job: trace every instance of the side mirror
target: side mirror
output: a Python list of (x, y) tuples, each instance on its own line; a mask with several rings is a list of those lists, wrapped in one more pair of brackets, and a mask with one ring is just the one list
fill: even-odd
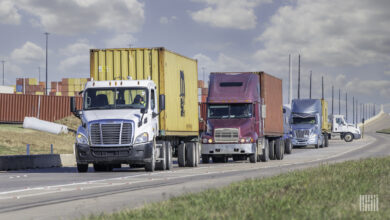
[(165, 95), (159, 95), (159, 109), (160, 111), (165, 110)]
[(283, 114), (287, 113), (286, 112), (286, 109), (283, 109)]
[(141, 108), (140, 110), (142, 114), (145, 114), (146, 112), (146, 108)]

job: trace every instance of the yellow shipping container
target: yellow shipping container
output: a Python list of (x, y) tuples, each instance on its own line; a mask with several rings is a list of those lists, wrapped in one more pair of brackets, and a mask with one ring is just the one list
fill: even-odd
[(62, 93), (60, 92), (56, 92), (56, 96), (62, 96)]
[(28, 85), (38, 85), (38, 82), (36, 78), (29, 78), (28, 81)]
[(44, 92), (35, 92), (35, 95), (44, 95)]
[(322, 127), (322, 131), (324, 132), (328, 132), (329, 134), (330, 130), (330, 126), (328, 120), (328, 105), (327, 101), (326, 101), (323, 99), (321, 99), (322, 111), (322, 122), (323, 120)]
[(75, 90), (75, 85), (73, 84), (69, 84), (68, 86), (67, 84), (67, 88), (66, 91), (69, 92), (74, 92)]
[[(94, 49), (90, 50), (90, 76), (95, 80), (126, 80), (129, 76), (134, 80), (143, 80), (149, 78), (154, 81), (157, 86), (158, 94), (165, 94), (165, 110), (161, 112), (159, 120), (161, 134), (169, 136), (197, 136), (199, 131), (197, 93), (197, 84), (198, 78), (197, 65), (197, 61), (162, 48), (124, 48), (122, 49)], [(184, 91), (180, 92), (180, 88), (184, 88)]]

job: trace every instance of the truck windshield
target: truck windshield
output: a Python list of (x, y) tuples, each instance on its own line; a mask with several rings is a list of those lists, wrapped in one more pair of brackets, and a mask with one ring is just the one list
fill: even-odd
[(212, 119), (229, 118), (249, 118), (253, 116), (252, 104), (213, 104), (208, 106), (208, 118)]
[(316, 117), (314, 116), (310, 117), (293, 117), (292, 120), (292, 124), (316, 124)]
[(83, 108), (84, 110), (107, 109), (139, 109), (147, 107), (148, 100), (147, 89), (145, 88), (90, 88), (85, 91), (84, 95)]

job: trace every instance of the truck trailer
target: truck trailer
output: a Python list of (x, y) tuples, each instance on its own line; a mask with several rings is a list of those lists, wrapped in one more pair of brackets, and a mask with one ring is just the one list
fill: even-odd
[(313, 145), (317, 148), (328, 147), (329, 143), (328, 141), (330, 133), (328, 121), (328, 107), (327, 102), (323, 99), (292, 99), (291, 120), (291, 124), (292, 132), (293, 136), (292, 141), (293, 146), (302, 146)]
[(263, 72), (223, 72), (223, 73), (210, 73), (209, 90), (207, 101), (207, 130), (202, 135), (202, 147), (201, 151), (203, 163), (208, 163), (210, 158), (215, 162), (227, 162), (229, 157), (232, 157), (234, 161), (239, 160), (245, 160), (249, 157), (250, 163), (255, 163), (258, 161), (267, 161), (270, 159), (283, 159), (284, 154), (283, 127), (282, 92), (282, 80)]
[(125, 48), (123, 49), (90, 49), (90, 76), (92, 80), (86, 84), (85, 88), (82, 92), (83, 100), (83, 108), (79, 110), (75, 109), (74, 99), (71, 100), (71, 111), (81, 119), (82, 123), (77, 130), (75, 147), (78, 172), (87, 172), (89, 164), (93, 164), (95, 171), (110, 171), (124, 164), (128, 164), (132, 167), (144, 167), (148, 171), (172, 169), (172, 152), (178, 155), (179, 166), (197, 166), (199, 162), (199, 148), (198, 140), (199, 132), (197, 94), (197, 61), (162, 48)]

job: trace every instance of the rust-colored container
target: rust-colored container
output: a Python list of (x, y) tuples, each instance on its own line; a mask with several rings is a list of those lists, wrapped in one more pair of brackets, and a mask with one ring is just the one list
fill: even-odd
[(206, 95), (207, 97), (208, 93), (208, 88), (202, 88), (202, 95)]
[(199, 104), (199, 132), (204, 132), (206, 129), (207, 111), (207, 104), (204, 102), (200, 103)]
[(198, 88), (204, 88), (204, 81), (202, 80), (198, 80)]
[(266, 108), (266, 116), (264, 124), (264, 135), (273, 135), (278, 136), (283, 135), (283, 115), (282, 80), (266, 73), (260, 71), (260, 77), (261, 97), (264, 101)]
[[(25, 117), (36, 117), (40, 119), (50, 121), (54, 121), (71, 115), (70, 108), (70, 98), (61, 96), (50, 96), (32, 95), (10, 94), (0, 94), (0, 122), (15, 123), (22, 123)], [(82, 101), (81, 97), (76, 97), (76, 105), (79, 110), (82, 106)]]

